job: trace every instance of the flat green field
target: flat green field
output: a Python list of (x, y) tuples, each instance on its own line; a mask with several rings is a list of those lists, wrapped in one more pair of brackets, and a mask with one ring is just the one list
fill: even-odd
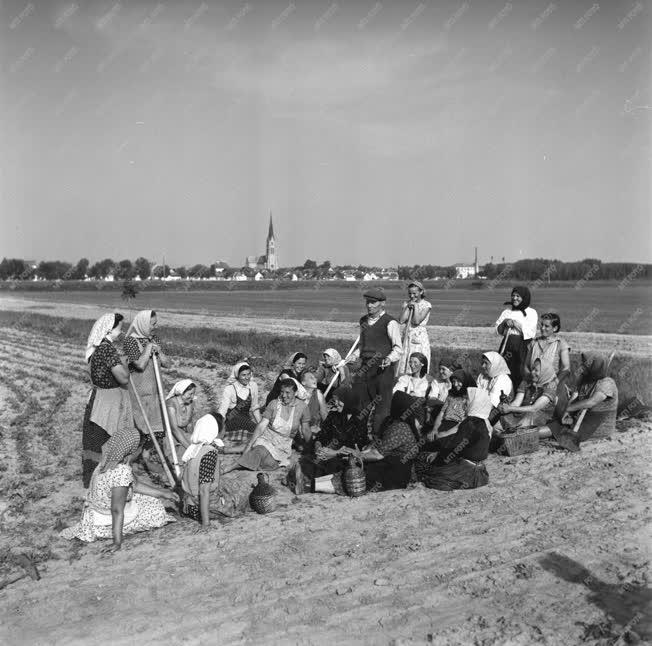
[[(183, 313), (241, 317), (327, 321), (356, 321), (364, 312), (361, 288), (344, 289), (316, 284), (315, 288), (287, 290), (281, 289), (252, 290), (250, 283), (246, 289), (239, 289), (236, 283), (231, 291), (172, 289), (163, 291), (141, 291), (130, 306), (137, 309), (158, 309)], [(652, 334), (650, 307), (652, 300), (652, 286), (636, 283), (620, 289), (618, 285), (573, 287), (541, 287), (533, 292), (532, 306), (539, 312), (556, 311), (561, 317), (563, 330), (569, 331), (632, 334)], [(449, 326), (488, 326), (494, 323), (509, 295), (509, 287), (493, 289), (466, 289), (432, 290), (427, 296), (434, 306), (429, 324)], [(116, 310), (126, 309), (119, 290), (102, 289), (79, 291), (62, 291), (14, 291), (11, 295), (30, 300), (100, 306)], [(389, 313), (397, 314), (405, 295), (403, 288), (389, 287), (387, 291)]]

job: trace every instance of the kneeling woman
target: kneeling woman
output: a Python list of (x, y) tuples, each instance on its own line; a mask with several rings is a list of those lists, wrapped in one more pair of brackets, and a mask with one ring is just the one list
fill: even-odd
[(296, 398), (297, 384), (293, 379), (285, 379), (280, 382), (279, 398), (270, 402), (254, 432), (253, 436), (240, 459), (232, 469), (241, 468), (252, 470), (273, 470), (281, 466), (288, 466), (290, 461), (293, 440), (299, 430), (305, 442), (310, 440), (310, 413), (305, 402)]
[(486, 392), (477, 388), (468, 388), (468, 417), (460, 423), (455, 434), (445, 438), (438, 453), (421, 453), (415, 464), (417, 478), (424, 483), (426, 487), (445, 491), (474, 488), (486, 485), (489, 479), (488, 473), (483, 462), (488, 456), (491, 428), (487, 419), (493, 407)]
[(379, 437), (360, 454), (365, 464), (367, 492), (406, 488), (411, 479), (413, 462), (418, 453), (418, 444), (424, 420), (424, 408), (415, 405), (415, 399), (403, 392), (396, 392), (391, 399), (390, 416), (383, 422), (379, 430)]
[(200, 520), (203, 527), (208, 527), (210, 523), (211, 490), (216, 479), (218, 484), (215, 488), (219, 490), (218, 447), (224, 446), (223, 442), (218, 438), (219, 428), (216, 418), (209, 414), (203, 416), (196, 422), (191, 438), (191, 442), (182, 457), (184, 468), (182, 480), (182, 487), (184, 492), (183, 509), (185, 514), (196, 520)]
[(248, 440), (258, 424), (261, 420), (258, 386), (252, 377), (253, 373), (249, 363), (241, 362), (234, 366), (223, 392), (219, 409), (219, 413), (224, 421), (223, 439), (232, 442), (242, 442)]
[(176, 519), (166, 513), (162, 500), (178, 503), (179, 497), (170, 490), (152, 486), (136, 479), (131, 468), (131, 463), (138, 454), (140, 446), (140, 435), (132, 424), (123, 426), (114, 433), (104, 446), (102, 460), (93, 473), (80, 523), (61, 532), (61, 537), (69, 539), (77, 538), (86, 542), (92, 542), (101, 538), (113, 538), (113, 545), (107, 551), (120, 550), (124, 534), (131, 534), (161, 527)]

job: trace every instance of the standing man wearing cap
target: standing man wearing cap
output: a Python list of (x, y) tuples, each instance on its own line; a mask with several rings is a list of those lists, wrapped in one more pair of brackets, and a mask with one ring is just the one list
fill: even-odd
[(375, 409), (373, 423), (373, 430), (376, 435), (381, 423), (389, 415), (396, 362), (401, 358), (402, 346), (399, 322), (385, 311), (386, 296), (382, 288), (371, 288), (363, 294), (366, 303), (367, 315), (360, 318), (360, 346), (351, 356), (348, 361), (353, 361), (359, 357), (362, 363), (361, 367), (354, 379), (353, 388), (359, 394), (363, 410), (375, 401)]

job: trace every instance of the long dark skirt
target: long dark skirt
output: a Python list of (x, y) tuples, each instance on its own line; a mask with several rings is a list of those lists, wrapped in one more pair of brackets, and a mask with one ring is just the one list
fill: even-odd
[(365, 463), (365, 469), (367, 492), (406, 488), (411, 480), (413, 460), (403, 460), (397, 456), (388, 456), (382, 460), (375, 462), (369, 462)]
[(85, 409), (82, 430), (82, 471), (83, 487), (88, 489), (93, 472), (100, 462), (102, 447), (111, 436), (102, 428), (90, 420), (96, 393), (94, 388)]
[(457, 460), (445, 465), (430, 464), (416, 469), (418, 479), (423, 482), (426, 487), (443, 491), (477, 488), (488, 484), (489, 476), (484, 463), (476, 465), (464, 460)]
[(515, 392), (522, 380), (522, 370), (525, 360), (528, 348), (529, 342), (524, 340), (521, 334), (511, 334), (508, 335), (505, 349), (502, 354), (510, 371), (510, 377), (514, 386)]

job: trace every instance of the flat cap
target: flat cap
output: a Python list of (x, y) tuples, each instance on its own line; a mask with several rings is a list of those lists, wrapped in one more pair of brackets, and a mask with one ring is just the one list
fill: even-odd
[(386, 301), (386, 296), (384, 290), (381, 288), (372, 288), (364, 292), (363, 297), (369, 299), (377, 301)]

